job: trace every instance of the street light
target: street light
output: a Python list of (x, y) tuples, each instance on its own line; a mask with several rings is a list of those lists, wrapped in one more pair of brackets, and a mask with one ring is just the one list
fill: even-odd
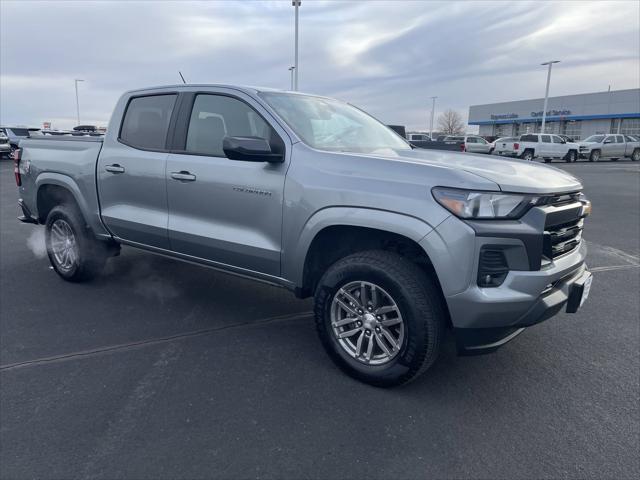
[(295, 66), (291, 66), (287, 69), (290, 71), (291, 75), (291, 83), (290, 90), (294, 91), (294, 76)]
[(292, 4), (295, 8), (295, 42), (294, 65), (293, 69), (294, 77), (294, 86), (292, 90), (298, 91), (298, 29), (298, 10), (301, 5), (301, 0), (292, 0)]
[(433, 140), (433, 126), (434, 122), (435, 104), (436, 96), (433, 96), (429, 98), (433, 99), (432, 100), (431, 118), (430, 123), (430, 140)]
[(80, 113), (79, 106), (78, 87), (78, 82), (84, 82), (84, 80), (80, 79), (75, 79), (75, 91), (76, 97), (77, 117), (77, 125), (80, 125)]
[(545, 133), (546, 114), (547, 110), (548, 97), (549, 89), (552, 64), (561, 62), (557, 60), (553, 60), (555, 61), (550, 61), (540, 64), (544, 66), (548, 64), (548, 72), (546, 86), (545, 96), (544, 103), (542, 120), (541, 133)]

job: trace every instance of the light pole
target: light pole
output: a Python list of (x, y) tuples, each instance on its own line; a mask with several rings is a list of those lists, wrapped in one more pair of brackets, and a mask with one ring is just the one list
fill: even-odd
[(557, 60), (550, 61), (540, 64), (543, 65), (548, 65), (548, 72), (546, 86), (545, 96), (544, 103), (542, 120), (541, 133), (545, 133), (546, 114), (547, 110), (548, 97), (549, 89), (552, 64), (561, 62)]
[(77, 126), (80, 125), (80, 114), (79, 105), (78, 86), (78, 82), (82, 82), (85, 80), (79, 79), (75, 79), (75, 89), (76, 99), (77, 119)]
[(290, 90), (294, 91), (294, 76), (295, 66), (291, 66), (287, 69), (290, 71), (291, 81)]
[(292, 4), (295, 8), (295, 39), (294, 62), (294, 68), (293, 72), (294, 76), (294, 85), (292, 90), (297, 91), (298, 89), (298, 30), (298, 20), (299, 16), (298, 14), (298, 10), (301, 5), (301, 0), (292, 0)]
[(432, 100), (431, 118), (430, 121), (430, 139), (433, 140), (433, 126), (434, 122), (435, 104), (436, 96), (433, 96), (429, 98), (433, 99)]

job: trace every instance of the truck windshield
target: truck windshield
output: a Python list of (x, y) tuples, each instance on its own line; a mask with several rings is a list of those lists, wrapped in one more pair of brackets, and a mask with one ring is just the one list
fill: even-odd
[(601, 143), (604, 139), (604, 135), (591, 135), (583, 141), (588, 142)]
[(389, 128), (364, 112), (348, 104), (333, 99), (297, 94), (262, 92), (261, 96), (306, 144), (317, 149), (335, 151), (367, 153), (385, 149), (404, 150), (410, 150), (411, 146), (403, 139)]

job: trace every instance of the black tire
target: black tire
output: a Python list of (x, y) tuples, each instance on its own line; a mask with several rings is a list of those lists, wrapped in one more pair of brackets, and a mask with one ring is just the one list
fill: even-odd
[(522, 159), (526, 161), (532, 161), (534, 160), (534, 156), (533, 151), (529, 150), (526, 150), (521, 156)]
[(617, 161), (620, 159), (618, 158), (611, 158), (611, 161)]
[(576, 151), (572, 150), (570, 150), (565, 157), (565, 161), (568, 163), (576, 162), (577, 158), (577, 154)]
[[(416, 265), (394, 252), (372, 250), (350, 255), (338, 261), (327, 270), (320, 281), (315, 294), (314, 308), (316, 325), (321, 340), (330, 357), (344, 372), (359, 380), (376, 386), (389, 387), (409, 382), (431, 366), (439, 354), (446, 324), (446, 317), (440, 292), (434, 280)], [(368, 365), (350, 356), (339, 343), (331, 325), (331, 306), (335, 295), (346, 284), (358, 281), (371, 282), (388, 292), (395, 302), (402, 316), (405, 330), (404, 338), (394, 357), (381, 365)]]
[[(88, 281), (100, 274), (104, 267), (108, 255), (106, 245), (96, 239), (76, 207), (72, 205), (64, 204), (55, 207), (50, 211), (45, 224), (45, 235), (47, 251), (51, 264), (58, 275), (67, 281), (76, 282)], [(66, 268), (56, 257), (52, 244), (52, 231), (54, 223), (58, 225), (68, 225), (73, 235), (76, 260), (71, 262), (70, 266)]]
[(550, 158), (545, 158), (543, 159), (544, 163), (549, 163), (553, 160)]
[(632, 154), (631, 156), (631, 160), (634, 161), (640, 161), (640, 149), (635, 149)]
[(596, 162), (600, 160), (600, 156), (601, 154), (600, 150), (592, 150), (589, 156), (589, 161), (592, 162)]

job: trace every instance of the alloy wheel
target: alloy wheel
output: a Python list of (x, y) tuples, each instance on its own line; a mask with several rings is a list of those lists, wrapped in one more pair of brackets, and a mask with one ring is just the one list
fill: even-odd
[(76, 239), (70, 225), (64, 219), (58, 219), (51, 225), (50, 240), (51, 250), (58, 267), (62, 270), (66, 272), (70, 271), (77, 263), (78, 259), (78, 247)]
[(388, 363), (398, 354), (403, 344), (405, 333), (405, 325), (399, 307), (389, 293), (374, 283), (362, 281), (355, 281), (344, 285), (334, 294), (331, 306), (331, 325), (334, 336), (341, 348), (350, 356), (360, 362), (369, 365), (380, 365)]

